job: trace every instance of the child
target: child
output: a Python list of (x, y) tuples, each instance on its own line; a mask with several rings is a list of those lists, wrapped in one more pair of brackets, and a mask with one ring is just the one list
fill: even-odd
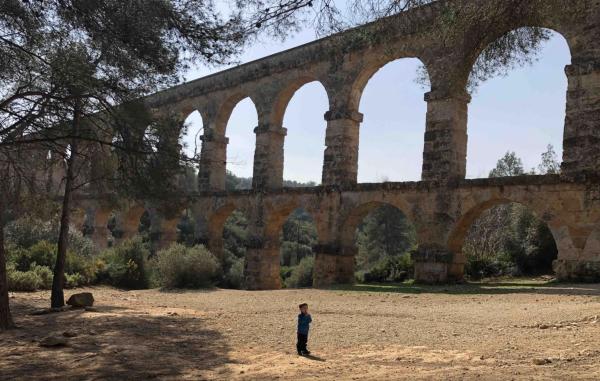
[(300, 313), (298, 316), (297, 342), (297, 349), (298, 355), (310, 355), (310, 351), (308, 351), (307, 347), (307, 343), (309, 330), (309, 326), (312, 321), (311, 315), (308, 312), (308, 306), (305, 302), (299, 305)]

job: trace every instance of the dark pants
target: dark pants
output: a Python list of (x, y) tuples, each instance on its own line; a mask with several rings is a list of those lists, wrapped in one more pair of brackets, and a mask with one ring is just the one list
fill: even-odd
[(306, 334), (297, 333), (297, 349), (298, 353), (306, 352), (307, 350), (307, 345), (308, 335)]

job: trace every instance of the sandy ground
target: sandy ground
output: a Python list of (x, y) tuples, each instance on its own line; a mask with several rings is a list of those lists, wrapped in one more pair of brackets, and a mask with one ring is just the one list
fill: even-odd
[[(288, 290), (255, 292), (224, 290), (179, 292), (143, 291), (122, 291), (109, 288), (85, 289), (95, 294), (98, 312), (76, 310), (33, 317), (30, 312), (48, 305), (49, 292), (13, 294), (11, 300), (19, 329), (0, 334), (0, 380), (141, 380), (146, 379), (187, 380), (269, 380), (274, 379), (319, 380), (517, 380), (600, 380), (600, 285), (544, 285), (521, 281), (517, 283), (436, 287), (357, 287), (334, 290)], [(315, 357), (305, 358), (295, 355), (295, 331), (297, 304), (307, 302), (314, 318), (308, 344)], [(51, 349), (39, 347), (39, 340), (51, 334), (61, 335), (66, 331), (76, 334), (66, 347)], [(535, 359), (548, 363), (535, 366)]]

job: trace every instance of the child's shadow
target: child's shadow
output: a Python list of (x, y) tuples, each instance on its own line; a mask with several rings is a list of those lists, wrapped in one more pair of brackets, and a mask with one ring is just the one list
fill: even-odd
[(312, 355), (304, 355), (305, 358), (315, 361), (324, 362), (326, 362), (326, 360), (320, 357), (316, 356)]

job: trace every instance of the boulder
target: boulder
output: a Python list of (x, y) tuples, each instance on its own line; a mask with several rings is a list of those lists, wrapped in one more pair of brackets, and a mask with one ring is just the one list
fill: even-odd
[(58, 347), (67, 346), (68, 344), (68, 340), (66, 337), (60, 336), (48, 336), (40, 341), (39, 345), (42, 347)]
[(91, 293), (87, 292), (83, 293), (74, 294), (68, 299), (67, 304), (75, 308), (82, 308), (89, 307), (93, 306), (94, 302), (94, 298), (92, 294), (93, 293)]

